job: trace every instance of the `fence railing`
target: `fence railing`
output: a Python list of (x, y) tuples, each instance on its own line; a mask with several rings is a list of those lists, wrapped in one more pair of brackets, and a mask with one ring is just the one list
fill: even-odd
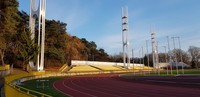
[[(120, 66), (124, 66), (124, 64), (123, 63), (113, 62), (107, 62), (93, 61), (86, 61), (76, 60), (72, 60), (71, 63), (73, 65), (109, 65)], [(129, 65), (131, 66), (135, 65), (133, 66), (144, 66), (144, 64), (137, 64), (133, 63), (135, 64), (130, 63)]]
[(52, 97), (52, 96), (42, 93), (28, 89), (22, 87), (17, 85), (18, 84), (14, 83), (13, 82), (22, 78), (30, 77), (33, 76), (37, 76), (45, 74), (48, 74), (44, 72), (33, 72), (31, 73), (24, 74), (12, 75), (5, 77), (5, 86), (4, 84), (5, 92), (5, 96), (8, 97)]

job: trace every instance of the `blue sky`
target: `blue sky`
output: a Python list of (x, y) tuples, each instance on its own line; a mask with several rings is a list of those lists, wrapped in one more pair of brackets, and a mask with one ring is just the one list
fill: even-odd
[[(146, 47), (145, 41), (149, 39), (149, 51), (151, 51), (151, 47), (150, 41), (151, 37), (150, 28), (153, 28), (156, 33), (156, 37), (159, 44), (159, 51), (164, 53), (164, 48), (161, 46), (167, 46), (167, 41), (166, 36), (170, 36), (170, 45), (172, 50), (173, 46), (171, 37), (175, 36), (181, 38), (181, 46), (183, 50), (187, 51), (189, 46), (200, 46), (200, 0), (47, 0), (46, 19), (52, 19), (59, 20), (68, 24), (67, 28), (67, 32), (71, 34), (80, 38), (86, 38), (87, 40), (96, 42), (99, 48), (103, 48), (110, 54), (117, 54), (122, 51), (122, 41), (121, 34), (122, 36), (121, 27), (121, 8), (124, 6), (128, 6), (129, 12), (129, 34), (130, 48), (135, 50), (136, 56), (138, 56), (138, 52), (143, 46), (146, 50), (145, 45)], [(29, 15), (30, 5), (30, 0), (19, 0), (19, 10), (25, 10)], [(178, 39), (176, 39), (175, 43), (178, 48)]]

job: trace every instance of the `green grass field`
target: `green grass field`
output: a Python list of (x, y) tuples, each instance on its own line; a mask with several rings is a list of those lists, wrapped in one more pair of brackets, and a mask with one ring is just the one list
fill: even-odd
[[(48, 78), (44, 78), (31, 80), (21, 83), (24, 85), (20, 85), (23, 87), (28, 89), (37, 91), (45, 94), (50, 95), (54, 97), (65, 97), (67, 96), (59, 92), (53, 88), (53, 83), (57, 80), (59, 80), (63, 78), (64, 77), (50, 77)], [(153, 72), (152, 71), (150, 75), (149, 74), (147, 71), (146, 74), (142, 74), (142, 71), (141, 74), (132, 74), (134, 73), (128, 74), (123, 74), (122, 76), (158, 76), (158, 74)], [(176, 76), (177, 71), (175, 70), (173, 70), (173, 74), (172, 75), (170, 70), (169, 69), (169, 74), (167, 75), (167, 72), (166, 71), (162, 71), (160, 72), (160, 76), (171, 76)], [(184, 70), (184, 74), (199, 74), (200, 76), (200, 70), (193, 70), (189, 69), (191, 70)], [(179, 74), (182, 74), (181, 68), (179, 71)], [(43, 81), (45, 82), (42, 82)]]
[[(195, 70), (197, 69), (193, 70), (185, 70), (185, 74), (200, 74), (200, 70)], [(180, 71), (179, 70), (179, 72), (180, 72)]]
[(45, 94), (50, 95), (54, 97), (65, 97), (67, 96), (63, 94), (54, 89), (53, 84), (56, 80), (59, 80), (63, 78), (64, 77), (51, 77), (49, 78), (44, 78), (31, 80), (23, 82), (21, 86), (28, 89), (37, 91)]
[[(123, 74), (122, 76), (158, 76), (158, 72), (151, 72), (150, 75), (149, 74), (149, 72), (147, 72), (143, 73), (142, 70), (140, 73), (134, 74), (133, 73), (129, 74)], [(170, 70), (169, 70), (167, 75), (167, 71), (162, 71), (161, 69), (159, 77), (160, 76), (176, 76), (177, 75), (177, 71), (176, 70), (172, 70), (172, 75)], [(200, 70), (192, 69), (185, 69), (184, 72), (184, 74), (193, 74), (195, 75), (198, 74), (200, 75)], [(179, 69), (178, 72), (179, 75), (182, 75), (183, 73), (182, 74), (182, 69)]]

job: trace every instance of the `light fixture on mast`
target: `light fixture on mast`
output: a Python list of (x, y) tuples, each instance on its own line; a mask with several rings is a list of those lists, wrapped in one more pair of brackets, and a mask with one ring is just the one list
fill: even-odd
[(122, 38), (123, 52), (123, 61), (124, 67), (127, 67), (128, 68), (130, 64), (129, 52), (129, 48), (128, 33), (128, 7), (126, 7), (125, 11), (123, 7), (122, 8)]

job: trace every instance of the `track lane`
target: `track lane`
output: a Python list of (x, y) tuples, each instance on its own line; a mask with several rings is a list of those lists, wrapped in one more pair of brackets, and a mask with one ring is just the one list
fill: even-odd
[(164, 86), (157, 85), (153, 84), (148, 84), (138, 83), (133, 81), (129, 81), (123, 80), (120, 78), (115, 74), (109, 74), (105, 75), (106, 74), (102, 75), (84, 76), (79, 76), (69, 77), (62, 80), (57, 81), (54, 83), (54, 87), (61, 92), (65, 94), (70, 95), (74, 97), (121, 97), (199, 97), (200, 93), (200, 89), (186, 88), (182, 87)]

